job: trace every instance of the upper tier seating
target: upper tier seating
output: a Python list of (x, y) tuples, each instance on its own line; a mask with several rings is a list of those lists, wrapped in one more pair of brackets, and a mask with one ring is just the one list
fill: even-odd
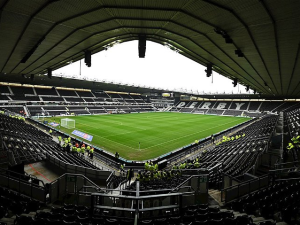
[(275, 110), (276, 112), (276, 108), (283, 104), (282, 102), (272, 102), (264, 101), (261, 106), (259, 110), (260, 111), (262, 112), (267, 111), (271, 111)]
[(81, 98), (76, 97), (72, 98), (69, 98), (65, 97), (65, 100), (68, 102), (83, 102), (85, 101)]
[(54, 97), (44, 96), (42, 97), (43, 101), (52, 102), (64, 102), (64, 99), (61, 97)]
[(6, 86), (2, 85), (0, 85), (0, 93), (11, 94), (8, 88), (8, 86), (4, 85)]
[(11, 100), (6, 96), (8, 95), (0, 95), (0, 102), (1, 100), (6, 101)]
[(41, 106), (29, 106), (27, 107), (29, 111), (31, 116), (38, 116), (36, 115), (40, 114), (44, 112)]
[(93, 92), (94, 95), (98, 98), (110, 98), (110, 96), (109, 96), (104, 92)]
[(298, 105), (298, 108), (300, 103), (296, 102), (284, 102), (284, 103), (275, 109), (274, 111), (280, 112), (281, 111), (285, 111), (289, 110)]
[(47, 89), (49, 88), (45, 89), (47, 88), (35, 88), (35, 90), (38, 96), (39, 95), (44, 95), (57, 96), (57, 92), (56, 92), (55, 88)]
[(77, 93), (76, 95), (75, 91), (69, 90), (61, 90), (59, 89), (57, 90), (61, 97), (62, 96), (76, 96), (77, 98)]
[(83, 91), (76, 91), (79, 96), (82, 97), (94, 97), (94, 96), (91, 92)]
[(20, 111), (24, 111), (24, 107), (22, 106), (10, 106), (12, 107), (6, 106), (1, 106), (0, 108), (8, 110), (15, 113), (20, 113)]
[(34, 95), (33, 88), (31, 87), (15, 86), (10, 86), (11, 90), (12, 90), (13, 94), (18, 95), (23, 95), (27, 94)]
[(37, 96), (26, 96), (26, 97), (23, 95), (14, 95), (10, 96), (13, 100), (18, 101), (41, 101), (39, 97)]
[(251, 101), (248, 109), (250, 111), (258, 111), (261, 104), (261, 102), (259, 101)]
[(93, 98), (83, 98), (85, 102), (95, 102)]
[(111, 93), (107, 93), (107, 94), (110, 98), (114, 98), (121, 99), (121, 96), (119, 94)]
[(238, 110), (247, 110), (249, 105), (249, 102), (232, 102), (229, 108), (229, 109)]

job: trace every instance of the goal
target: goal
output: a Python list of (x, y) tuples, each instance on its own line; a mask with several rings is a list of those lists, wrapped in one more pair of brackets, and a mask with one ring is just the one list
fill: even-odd
[(66, 128), (69, 129), (75, 128), (75, 120), (66, 118), (65, 119), (61, 119), (61, 126)]

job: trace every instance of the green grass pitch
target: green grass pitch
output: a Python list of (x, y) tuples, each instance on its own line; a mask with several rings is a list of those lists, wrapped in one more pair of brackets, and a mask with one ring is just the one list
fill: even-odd
[[(101, 115), (62, 117), (53, 117), (48, 119), (49, 122), (54, 121), (60, 123), (61, 118), (67, 118), (74, 119), (76, 124), (76, 130), (92, 135), (94, 139), (90, 143), (114, 154), (117, 150), (120, 156), (129, 160), (144, 160), (151, 159), (192, 143), (196, 140), (201, 139), (246, 121), (250, 118), (204, 115), (179, 113), (161, 112), (159, 113), (144, 113), (105, 115)], [(60, 129), (69, 134), (75, 129), (67, 129), (61, 127)], [(139, 150), (139, 142), (141, 143)]]

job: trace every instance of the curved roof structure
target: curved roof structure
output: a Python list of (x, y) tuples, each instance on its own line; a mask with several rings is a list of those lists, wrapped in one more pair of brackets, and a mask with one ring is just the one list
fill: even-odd
[(36, 0), (0, 0), (0, 72), (10, 74), (45, 74), (48, 68), (54, 70), (67, 65), (69, 61), (76, 61), (83, 58), (87, 49), (95, 53), (103, 50), (116, 42), (125, 42), (138, 39), (140, 35), (145, 35), (147, 40), (170, 46), (181, 54), (205, 66), (211, 64), (215, 71), (242, 84), (247, 85), (254, 90), (269, 96), (296, 98), (300, 96), (300, 63), (299, 59), (300, 19), (300, 0), (247, 0), (230, 0), (226, 1), (214, 0), (141, 0), (50, 0), (46, 1)]

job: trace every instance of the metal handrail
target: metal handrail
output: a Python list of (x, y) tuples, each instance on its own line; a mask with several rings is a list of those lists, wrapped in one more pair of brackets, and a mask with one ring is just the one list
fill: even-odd
[[(7, 170), (1, 170), (6, 172), (2, 174), (6, 174), (5, 175), (9, 174), (8, 176), (8, 177), (17, 178), (14, 176), (9, 176), (11, 174), (16, 174), (18, 176), (18, 180), (20, 180), (21, 177), (25, 178), (29, 178), (27, 177), (37, 179), (38, 181), (42, 183), (42, 187), (45, 187), (45, 182), (44, 184), (43, 180), (41, 180), (35, 177), (31, 176), (24, 175), (13, 171)], [(21, 180), (25, 182), (27, 181), (25, 180)], [(39, 184), (38, 186), (40, 187)], [(29, 181), (28, 183), (30, 183)], [(36, 185), (35, 183), (34, 185)]]
[[(248, 190), (250, 190), (250, 186), (250, 184), (256, 182), (254, 181), (259, 181), (259, 182), (264, 179), (267, 178), (268, 178), (269, 175), (265, 175), (260, 177), (244, 182), (228, 187), (221, 190), (221, 202), (226, 201), (226, 197), (224, 200), (223, 198), (223, 194), (227, 192), (228, 190), (236, 188), (238, 189), (238, 198), (240, 197), (239, 192), (240, 194), (240, 186), (248, 185), (247, 186), (249, 187)], [(260, 189), (261, 189), (260, 185), (259, 188)]]
[(232, 188), (238, 187), (242, 185), (244, 185), (248, 183), (253, 182), (257, 180), (262, 180), (264, 178), (268, 177), (268, 175), (264, 175), (264, 176), (259, 177), (248, 181), (242, 182), (238, 184), (225, 188), (220, 191), (225, 191), (229, 189), (234, 189)]
[[(10, 175), (5, 173), (1, 173), (0, 176), (2, 176), (6, 177), (10, 180), (16, 180), (18, 183), (18, 189), (19, 195), (22, 191), (21, 190), (21, 183), (30, 185), (30, 192), (31, 194), (29, 195), (32, 199), (33, 195), (33, 188), (43, 189), (45, 192), (46, 188), (43, 181), (39, 180), (40, 181), (42, 182), (43, 186), (41, 186), (37, 184), (30, 182), (27, 181), (20, 178), (20, 177), (25, 175), (20, 174), (10, 171), (10, 173), (14, 173), (20, 175), (19, 177), (11, 176)], [(45, 203), (46, 201), (46, 194), (43, 199)], [(7, 186), (10, 187), (10, 185)]]

